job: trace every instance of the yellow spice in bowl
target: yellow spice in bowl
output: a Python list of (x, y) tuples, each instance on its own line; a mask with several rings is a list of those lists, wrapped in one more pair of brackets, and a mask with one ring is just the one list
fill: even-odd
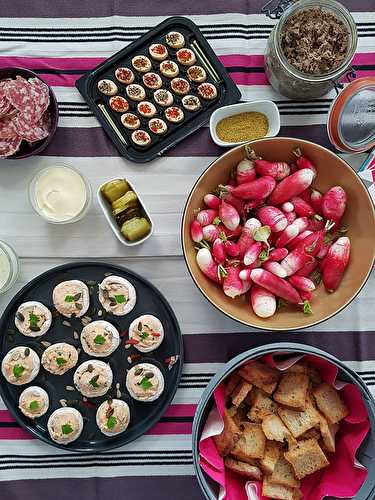
[(216, 134), (221, 141), (234, 143), (258, 139), (266, 136), (269, 128), (268, 119), (263, 113), (257, 112), (245, 112), (237, 114), (225, 118), (219, 121), (216, 127)]

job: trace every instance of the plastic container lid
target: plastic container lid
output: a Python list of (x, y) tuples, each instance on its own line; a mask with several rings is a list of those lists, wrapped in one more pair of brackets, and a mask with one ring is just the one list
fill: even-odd
[(356, 80), (347, 85), (333, 102), (328, 116), (327, 129), (330, 141), (339, 150), (345, 152), (363, 152), (375, 146), (375, 77), (364, 77)]

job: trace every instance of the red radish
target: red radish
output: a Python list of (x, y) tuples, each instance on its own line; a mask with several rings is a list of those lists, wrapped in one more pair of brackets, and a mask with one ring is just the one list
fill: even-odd
[(263, 268), (275, 275), (280, 277), (281, 278), (285, 278), (286, 276), (286, 272), (284, 268), (277, 262), (271, 261), (267, 261), (263, 263)]
[(279, 181), (287, 177), (290, 173), (290, 168), (287, 162), (273, 162), (261, 159), (254, 160), (254, 165), (257, 173), (261, 176), (270, 176), (274, 178)]
[(247, 250), (244, 255), (243, 261), (246, 266), (253, 264), (258, 258), (262, 250), (262, 243), (260, 242), (254, 242)]
[(218, 210), (206, 209), (202, 210), (197, 214), (196, 219), (201, 226), (206, 226), (213, 223), (213, 222), (218, 215)]
[(305, 190), (299, 195), (305, 202), (310, 203), (311, 191), (311, 187), (310, 187)]
[(323, 242), (324, 234), (324, 230), (310, 234), (302, 241), (301, 241), (295, 249), (286, 256), (286, 258), (281, 261), (281, 264), (287, 272), (287, 276), (291, 276), (304, 266), (308, 261), (312, 260), (311, 258), (316, 256), (320, 249)]
[(323, 272), (325, 264), (326, 264), (327, 256), (325, 257), (319, 261), (318, 260), (318, 265), (321, 272)]
[(238, 163), (236, 171), (236, 180), (238, 185), (248, 182), (250, 182), (256, 179), (256, 172), (253, 161), (252, 161), (248, 159), (244, 159)]
[(228, 266), (226, 269), (227, 275), (223, 279), (223, 288), (224, 294), (229, 297), (234, 298), (242, 294), (243, 287), (243, 283), (239, 276), (240, 268), (237, 266)]
[(226, 227), (222, 224), (221, 223), (218, 227), (219, 231), (222, 237), (223, 235), (227, 238), (230, 239), (237, 238), (241, 235), (242, 231), (242, 229), (241, 225), (237, 225), (239, 226), (234, 230), (231, 230)]
[(226, 257), (225, 249), (224, 246), (224, 242), (219, 238), (218, 238), (213, 242), (212, 249), (212, 255), (216, 263), (220, 265), (224, 264)]
[(322, 213), (322, 203), (323, 195), (317, 190), (313, 189), (310, 196), (310, 201), (311, 205), (317, 214), (321, 215)]
[(313, 231), (307, 230), (306, 230), (301, 233), (295, 238), (290, 242), (289, 242), (287, 246), (290, 251), (294, 250), (294, 248), (296, 248), (301, 241), (302, 241), (308, 236), (313, 233)]
[(309, 219), (309, 224), (307, 229), (311, 231), (318, 231), (324, 229), (326, 223), (321, 216), (317, 215), (315, 215), (315, 216)]
[(248, 268), (252, 270), (253, 269), (260, 268), (262, 265), (262, 263), (259, 258), (255, 261), (255, 262), (249, 265)]
[(205, 241), (212, 242), (216, 240), (219, 236), (220, 232), (218, 227), (215, 225), (211, 224), (206, 226), (202, 228), (203, 234), (203, 238)]
[(298, 147), (293, 153), (295, 154), (297, 158), (296, 162), (298, 169), (305, 169), (303, 168), (311, 169), (316, 177), (317, 172), (316, 168), (312, 162), (306, 157), (303, 156), (301, 151)]
[(307, 277), (299, 276), (293, 275), (295, 276), (290, 276), (288, 280), (295, 288), (302, 291), (312, 292), (316, 289), (314, 282), (310, 279)]
[[(220, 198), (224, 200), (235, 208), (239, 214), (242, 214), (244, 210), (244, 201), (239, 199), (234, 196), (228, 191), (221, 191)], [(224, 189), (233, 189), (233, 187), (231, 186), (226, 185)]]
[(251, 305), (253, 310), (256, 315), (262, 318), (267, 318), (273, 316), (276, 311), (277, 306), (277, 302), (274, 294), (262, 287), (255, 284), (251, 289), (250, 293), (250, 297)]
[(281, 208), (285, 213), (289, 213), (293, 211), (294, 210), (294, 206), (293, 203), (292, 203), (288, 201), (288, 202), (283, 203)]
[(285, 214), (285, 215), (287, 219), (289, 225), (292, 224), (297, 217), (296, 213), (293, 211), (291, 212)]
[(250, 274), (251, 274), (252, 269), (246, 268), (242, 268), (239, 274), (240, 279), (244, 281), (248, 281), (251, 280)]
[(300, 295), (304, 303), (311, 301), (313, 294), (312, 296), (312, 292), (308, 291), (300, 291)]
[(312, 258), (310, 261), (306, 262), (306, 263), (301, 269), (296, 272), (294, 276), (303, 276), (307, 277), (316, 269), (318, 265), (318, 261), (316, 258)]
[(239, 226), (240, 218), (239, 214), (235, 208), (231, 205), (222, 200), (219, 209), (219, 217), (224, 225), (226, 227), (231, 230), (235, 230)]
[(343, 188), (339, 186), (336, 186), (329, 189), (324, 195), (322, 201), (322, 214), (327, 220), (331, 220), (336, 223), (337, 227), (345, 211), (346, 207), (347, 197), (346, 193)]
[(254, 241), (253, 236), (254, 232), (262, 226), (259, 220), (255, 218), (251, 218), (246, 221), (243, 228), (241, 235), (237, 241), (239, 248), (239, 255), (242, 259), (246, 251)]
[(230, 257), (238, 257), (240, 252), (240, 249), (238, 244), (232, 241), (228, 240), (224, 242), (224, 246), (226, 254)]
[(276, 186), (271, 195), (268, 201), (270, 205), (280, 205), (286, 201), (290, 200), (293, 196), (297, 196), (310, 186), (315, 176), (312, 170), (306, 168), (297, 171), (284, 179)]
[(204, 202), (207, 207), (211, 209), (218, 210), (221, 200), (216, 195), (212, 194), (209, 193), (204, 196)]
[(190, 229), (190, 234), (191, 238), (194, 242), (199, 243), (203, 238), (203, 231), (202, 227), (199, 223), (198, 221), (194, 220), (191, 222)]
[(311, 205), (304, 200), (300, 197), (298, 196), (294, 196), (296, 197), (292, 197), (290, 201), (291, 201), (294, 206), (294, 209), (296, 213), (299, 217), (310, 217), (314, 215), (315, 214), (314, 210)]
[(211, 252), (206, 248), (202, 248), (197, 252), (196, 259), (197, 263), (200, 269), (206, 277), (213, 281), (217, 283), (221, 283), (221, 278), (219, 272), (218, 266), (213, 260)]
[(309, 221), (306, 217), (301, 217), (296, 219), (281, 233), (279, 237), (276, 241), (275, 246), (278, 248), (284, 247), (292, 241), (302, 232), (308, 227)]
[(277, 248), (273, 250), (272, 250), (269, 255), (269, 260), (278, 262), (284, 259), (288, 254), (289, 253), (287, 249), (285, 248)]
[(245, 215), (249, 213), (250, 211), (255, 209), (264, 204), (264, 200), (260, 200), (252, 200), (245, 202), (243, 207), (244, 213)]
[(241, 280), (242, 282), (242, 294), (244, 294), (248, 292), (250, 290), (252, 283), (251, 279), (247, 280)]
[(349, 261), (350, 255), (350, 241), (348, 237), (340, 237), (329, 249), (324, 263), (322, 279), (325, 287), (328, 292), (334, 292), (340, 284)]
[(297, 290), (285, 280), (275, 275), (264, 269), (254, 269), (251, 273), (251, 278), (253, 282), (265, 288), (272, 293), (281, 298), (291, 303), (298, 304), (301, 302), (301, 298)]
[(277, 232), (283, 231), (287, 227), (288, 223), (284, 213), (276, 207), (270, 206), (266, 206), (261, 208), (257, 210), (257, 215), (262, 224), (270, 227), (272, 231)]
[(316, 257), (319, 259), (323, 259), (327, 254), (332, 244), (332, 241), (327, 241), (329, 242), (323, 242), (322, 246), (319, 252)]
[[(242, 184), (236, 187), (232, 187), (228, 186), (224, 187), (226, 189), (233, 195), (238, 198), (243, 199), (264, 199), (268, 197), (272, 192), (276, 186), (276, 182), (274, 178), (269, 176), (265, 176), (254, 180), (254, 181)], [(222, 190), (223, 186), (220, 186)]]

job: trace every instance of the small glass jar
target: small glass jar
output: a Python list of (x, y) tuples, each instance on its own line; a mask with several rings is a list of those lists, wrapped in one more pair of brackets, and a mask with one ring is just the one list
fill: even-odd
[[(274, 89), (281, 94), (292, 99), (299, 100), (307, 100), (320, 97), (330, 91), (335, 86), (338, 81), (350, 68), (352, 59), (355, 53), (358, 39), (355, 21), (347, 9), (341, 4), (333, 0), (299, 0), (290, 5), (283, 13), (279, 21), (275, 26), (270, 35), (268, 41), (265, 56), (265, 69), (268, 80)], [(348, 48), (346, 56), (342, 64), (331, 72), (319, 75), (303, 73), (290, 64), (285, 56), (281, 44), (281, 34), (287, 19), (305, 9), (318, 8), (326, 11), (332, 14), (346, 26), (348, 33)]]
[(19, 263), (18, 258), (15, 252), (10, 245), (0, 240), (0, 294), (7, 292), (15, 283), (18, 277), (19, 273)]

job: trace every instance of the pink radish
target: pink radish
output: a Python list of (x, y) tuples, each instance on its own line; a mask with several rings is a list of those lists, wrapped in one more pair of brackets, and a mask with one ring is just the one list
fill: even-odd
[(314, 210), (311, 205), (304, 200), (300, 197), (298, 196), (294, 196), (296, 197), (292, 197), (290, 201), (291, 201), (294, 206), (294, 209), (296, 213), (299, 217), (310, 217), (314, 215), (315, 214)]
[(310, 186), (315, 176), (312, 170), (306, 168), (297, 171), (293, 174), (289, 176), (284, 179), (276, 186), (271, 195), (268, 201), (270, 205), (280, 205), (286, 201), (290, 200), (293, 196), (297, 196)]
[(297, 289), (303, 291), (312, 292), (316, 289), (315, 285), (313, 281), (307, 277), (300, 276), (294, 275), (295, 276), (290, 276), (288, 280), (291, 285), (295, 287)]
[(212, 255), (209, 249), (205, 248), (201, 248), (196, 255), (196, 259), (198, 266), (205, 276), (216, 283), (220, 283), (221, 281), (217, 264), (213, 261)]
[(281, 208), (285, 213), (289, 213), (293, 211), (294, 210), (294, 206), (293, 203), (292, 203), (288, 201), (288, 202), (283, 203)]
[(269, 255), (269, 260), (278, 262), (284, 259), (288, 254), (289, 253), (287, 249), (285, 248), (277, 248), (273, 250), (272, 250)]
[[(300, 291), (300, 295), (305, 304), (312, 300), (312, 292), (308, 291)], [(311, 309), (306, 310), (307, 314), (308, 314), (312, 312)]]
[(254, 232), (262, 226), (259, 220), (255, 218), (251, 218), (246, 221), (243, 227), (241, 235), (238, 240), (239, 254), (240, 258), (244, 258), (243, 257), (246, 251), (254, 241), (253, 236)]
[(240, 279), (244, 281), (248, 281), (251, 280), (250, 274), (251, 274), (252, 269), (248, 268), (242, 268), (239, 274)]
[(224, 242), (219, 238), (218, 238), (213, 242), (212, 249), (212, 255), (216, 263), (220, 265), (224, 264), (226, 257), (226, 255), (224, 246)]
[(225, 252), (229, 257), (238, 257), (240, 252), (240, 249), (238, 244), (232, 241), (228, 240), (224, 242), (224, 246)]
[(319, 261), (318, 262), (318, 266), (320, 271), (323, 272), (327, 258), (327, 256), (325, 257)]
[(243, 287), (243, 283), (239, 276), (240, 268), (237, 266), (228, 266), (226, 269), (227, 275), (223, 279), (223, 288), (224, 294), (229, 297), (234, 298), (242, 294)]
[(258, 258), (262, 250), (262, 243), (260, 242), (254, 242), (247, 250), (244, 255), (243, 261), (246, 266), (253, 264)]
[(308, 236), (313, 233), (313, 231), (307, 230), (306, 230), (301, 233), (295, 238), (290, 242), (288, 243), (287, 248), (291, 251), (298, 246), (298, 244), (302, 241)]
[(317, 172), (316, 168), (312, 162), (306, 157), (303, 156), (301, 151), (298, 147), (293, 153), (295, 154), (297, 158), (296, 162), (298, 169), (305, 169), (303, 168), (311, 169), (316, 177)]
[(253, 282), (263, 287), (278, 297), (282, 298), (287, 301), (291, 303), (298, 304), (301, 302), (301, 298), (298, 292), (287, 281), (275, 275), (264, 269), (254, 269), (251, 273), (251, 278)]
[(198, 221), (194, 220), (191, 222), (190, 229), (190, 235), (192, 240), (197, 243), (201, 242), (203, 238), (203, 231), (202, 227), (199, 223)]
[(213, 223), (213, 222), (218, 215), (218, 211), (216, 210), (209, 209), (206, 209), (202, 210), (197, 214), (196, 219), (201, 226), (206, 226)]
[(329, 292), (334, 292), (338, 287), (342, 279), (350, 257), (350, 241), (348, 237), (340, 237), (329, 249), (327, 255), (324, 260), (325, 260), (322, 277), (325, 288)]
[(243, 294), (247, 293), (250, 289), (252, 285), (252, 283), (251, 279), (247, 280), (241, 280), (242, 282), (242, 294)]
[(204, 197), (204, 202), (207, 207), (214, 210), (218, 210), (221, 200), (216, 195), (208, 193)]
[(343, 188), (339, 186), (336, 186), (329, 189), (324, 195), (322, 201), (322, 214), (327, 220), (331, 220), (336, 223), (337, 227), (346, 209), (347, 197), (346, 193)]
[(272, 231), (277, 232), (283, 231), (287, 227), (288, 223), (284, 213), (276, 207), (270, 206), (266, 206), (261, 208), (257, 210), (257, 215), (262, 224), (262, 225), (266, 225), (270, 227)]
[(211, 224), (206, 226), (202, 228), (203, 234), (203, 239), (206, 241), (210, 242), (214, 242), (219, 236), (220, 232), (218, 226)]
[[(247, 200), (252, 199), (264, 199), (268, 197), (272, 192), (276, 186), (276, 182), (274, 178), (269, 176), (265, 176), (257, 179), (251, 182), (245, 183), (235, 187), (226, 186), (224, 189), (226, 189), (233, 195), (238, 198)], [(224, 188), (220, 185), (221, 189)]]
[(250, 182), (256, 179), (256, 171), (254, 166), (253, 161), (252, 161), (248, 159), (244, 159), (238, 163), (236, 171), (236, 180), (238, 185), (248, 182)]
[(286, 258), (281, 261), (281, 265), (283, 266), (286, 271), (288, 276), (290, 276), (294, 274), (305, 265), (308, 261), (312, 260), (311, 258), (316, 256), (320, 249), (323, 242), (324, 234), (324, 230), (310, 234), (302, 241), (301, 241), (295, 249), (286, 256)]
[(275, 275), (281, 277), (279, 278), (283, 278), (287, 277), (285, 269), (277, 262), (271, 261), (267, 261), (263, 263), (263, 268)]
[(226, 227), (231, 230), (235, 230), (239, 226), (240, 218), (239, 214), (235, 208), (231, 205), (222, 200), (219, 209), (219, 217), (224, 225)]
[(273, 162), (261, 159), (257, 159), (253, 162), (257, 173), (261, 176), (270, 176), (274, 178), (279, 181), (287, 177), (290, 173), (290, 168), (287, 162)]
[(287, 219), (289, 225), (292, 224), (297, 217), (296, 213), (293, 211), (291, 212), (285, 214), (285, 215)]
[(303, 276), (307, 277), (316, 269), (318, 265), (318, 261), (316, 258), (312, 258), (310, 261), (306, 262), (306, 263), (301, 269), (296, 272), (294, 276)]
[(254, 285), (251, 289), (250, 294), (250, 299), (251, 305), (253, 310), (256, 315), (262, 318), (267, 318), (272, 316), (275, 314), (277, 306), (277, 302), (274, 294), (262, 287), (258, 285)]
[(280, 235), (277, 240), (275, 244), (277, 248), (285, 247), (287, 245), (292, 241), (302, 232), (308, 227), (309, 221), (306, 217), (302, 217), (296, 219), (288, 226), (286, 228)]
[(314, 231), (317, 231), (322, 230), (324, 228), (326, 223), (321, 216), (317, 215), (315, 215), (315, 216), (309, 219), (309, 224), (307, 228), (308, 230), (316, 232)]
[(233, 189), (233, 187), (228, 185), (226, 185), (225, 187), (224, 185), (225, 191), (220, 191), (220, 198), (224, 200), (235, 208), (239, 214), (243, 215), (242, 214), (244, 211), (244, 201), (237, 198), (227, 190), (229, 189)]
[(262, 263), (259, 258), (257, 260), (248, 266), (247, 267), (252, 270), (253, 269), (260, 268), (262, 265)]
[(222, 224), (221, 223), (218, 227), (220, 234), (223, 233), (226, 238), (230, 239), (237, 238), (241, 235), (242, 231), (242, 226), (240, 225), (234, 230), (229, 229)]
[(323, 195), (318, 191), (314, 189), (313, 189), (310, 196), (310, 201), (311, 205), (317, 214), (321, 215), (322, 213), (322, 203)]
[(332, 241), (327, 241), (329, 242), (323, 242), (322, 246), (319, 252), (316, 257), (319, 259), (323, 259), (327, 254), (332, 244)]

